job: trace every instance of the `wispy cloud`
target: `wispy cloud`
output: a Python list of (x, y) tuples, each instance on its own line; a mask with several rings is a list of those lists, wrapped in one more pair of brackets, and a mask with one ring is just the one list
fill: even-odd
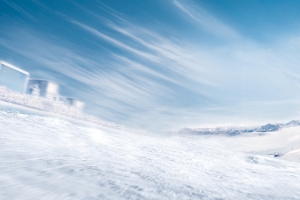
[(239, 36), (239, 34), (229, 26), (224, 23), (215, 17), (202, 7), (201, 7), (190, 0), (172, 0), (172, 2), (177, 8), (196, 22), (205, 30), (215, 35), (216, 35), (227, 38), (228, 39), (237, 39)]
[(4, 0), (3, 1), (12, 8), (14, 9), (21, 14), (33, 20), (35, 20), (35, 17), (25, 10), (20, 6), (10, 1)]
[(123, 49), (131, 52), (135, 54), (143, 57), (155, 62), (156, 60), (156, 58), (155, 57), (151, 55), (135, 49), (117, 40), (102, 33), (97, 30), (96, 29), (81, 23), (76, 21), (73, 21), (71, 22), (77, 25), (85, 30), (98, 37), (101, 38), (106, 41)]

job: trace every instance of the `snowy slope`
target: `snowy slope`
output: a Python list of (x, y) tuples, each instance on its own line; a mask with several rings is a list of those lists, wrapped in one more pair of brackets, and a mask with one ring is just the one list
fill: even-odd
[[(281, 158), (296, 154), (298, 150), (287, 151), (300, 145), (299, 140), (300, 127), (287, 128), (262, 135), (256, 132), (230, 137), (226, 135), (156, 135), (132, 133), (115, 129), (80, 126), (58, 119), (13, 113), (2, 111), (0, 117), (0, 199), (146, 199), (277, 199), (300, 199), (300, 163), (286, 161)], [(275, 158), (267, 154), (282, 150), (287, 152), (283, 157)]]

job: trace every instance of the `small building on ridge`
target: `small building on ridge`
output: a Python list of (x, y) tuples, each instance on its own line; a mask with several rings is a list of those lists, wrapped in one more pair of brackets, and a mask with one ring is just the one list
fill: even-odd
[(58, 84), (48, 80), (36, 79), (30, 79), (28, 82), (26, 93), (34, 96), (38, 96), (53, 100), (58, 100), (59, 96), (59, 88)]
[(79, 109), (83, 109), (85, 104), (83, 103), (85, 102), (80, 101), (77, 99), (70, 97), (61, 97), (60, 100), (62, 102), (65, 104)]

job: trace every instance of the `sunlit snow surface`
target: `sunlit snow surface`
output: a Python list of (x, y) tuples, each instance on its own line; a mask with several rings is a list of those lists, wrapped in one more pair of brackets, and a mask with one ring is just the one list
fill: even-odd
[[(76, 125), (57, 119), (0, 111), (0, 199), (143, 199), (275, 199), (300, 199), (300, 164), (297, 160), (292, 162), (262, 154), (267, 151), (260, 142), (269, 137), (268, 134), (263, 136), (254, 135), (229, 137), (229, 136), (178, 135), (174, 136), (130, 133), (106, 128), (92, 128)], [(300, 128), (292, 128), (293, 136), (296, 141), (300, 132)], [(273, 149), (281, 148), (278, 142)], [(275, 134), (285, 134), (279, 131)], [(258, 149), (255, 153), (256, 145)]]

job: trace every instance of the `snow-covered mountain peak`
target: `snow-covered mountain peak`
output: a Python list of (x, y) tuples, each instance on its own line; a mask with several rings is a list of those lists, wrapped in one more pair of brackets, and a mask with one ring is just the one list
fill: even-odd
[(223, 134), (232, 136), (237, 135), (243, 133), (260, 132), (260, 133), (277, 131), (283, 128), (300, 126), (300, 120), (293, 120), (287, 123), (279, 123), (273, 124), (269, 123), (265, 125), (261, 126), (245, 127), (226, 127), (206, 128), (193, 128), (195, 129), (189, 128), (183, 128), (177, 132), (173, 132), (173, 133), (184, 134), (195, 134), (199, 135), (218, 134)]

